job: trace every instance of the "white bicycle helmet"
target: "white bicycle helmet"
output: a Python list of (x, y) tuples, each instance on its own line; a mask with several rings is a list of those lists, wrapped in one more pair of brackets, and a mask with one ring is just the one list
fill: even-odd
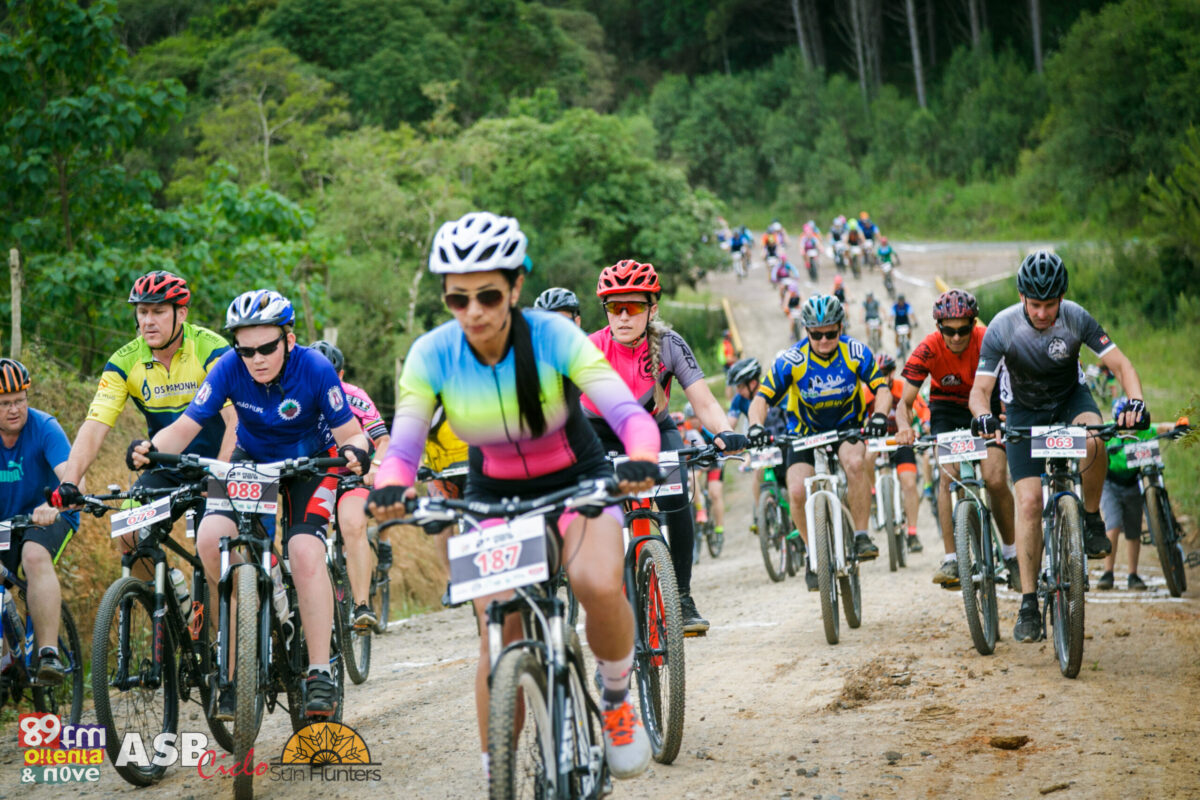
[(264, 325), (281, 326), (293, 323), (295, 318), (294, 308), (288, 299), (275, 291), (261, 289), (246, 292), (236, 297), (227, 309), (225, 329), (230, 331), (244, 327)]
[(489, 212), (471, 212), (457, 220), (444, 223), (436, 233), (429, 258), (430, 271), (436, 274), (458, 274), (524, 267), (528, 270), (529, 265), (526, 256), (527, 239), (514, 218), (498, 216)]

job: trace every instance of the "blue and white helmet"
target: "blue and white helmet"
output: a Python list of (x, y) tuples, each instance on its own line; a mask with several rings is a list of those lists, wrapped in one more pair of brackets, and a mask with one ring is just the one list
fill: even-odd
[(436, 274), (458, 274), (524, 267), (528, 270), (529, 265), (526, 255), (527, 240), (515, 218), (498, 216), (489, 212), (471, 212), (457, 220), (444, 223), (436, 233), (429, 258), (430, 271)]
[(294, 309), (289, 300), (273, 290), (260, 289), (246, 292), (236, 297), (227, 309), (225, 329), (231, 331), (239, 328), (264, 325), (281, 326), (294, 323), (295, 317)]
[(809, 297), (805, 302), (802, 309), (802, 322), (805, 327), (819, 327), (843, 323), (845, 316), (844, 308), (836, 296), (816, 294)]

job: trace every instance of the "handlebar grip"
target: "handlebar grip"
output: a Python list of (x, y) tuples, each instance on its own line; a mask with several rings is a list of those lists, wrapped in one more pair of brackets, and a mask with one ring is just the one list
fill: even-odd
[(177, 465), (181, 463), (184, 455), (175, 453), (168, 453), (157, 451), (152, 451), (146, 454), (147, 459), (152, 463), (167, 465)]
[(341, 457), (320, 457), (310, 459), (309, 462), (314, 468), (321, 469), (343, 467), (348, 465), (348, 459)]

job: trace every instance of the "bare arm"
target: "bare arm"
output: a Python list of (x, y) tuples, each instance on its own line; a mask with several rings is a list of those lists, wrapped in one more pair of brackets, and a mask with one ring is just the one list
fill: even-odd
[(194, 439), (202, 431), (202, 425), (186, 415), (181, 415), (172, 423), (157, 433), (151, 441), (159, 451), (170, 453), (181, 453)]
[(905, 380), (904, 390), (896, 408), (897, 440), (902, 444), (912, 444), (915, 440), (915, 434), (911, 425), (911, 408), (918, 394), (918, 388)]
[(692, 405), (698, 418), (709, 431), (716, 434), (729, 429), (728, 419), (726, 413), (719, 404), (704, 380), (697, 380), (685, 390), (685, 394)]
[(756, 395), (752, 401), (747, 415), (748, 419), (749, 425), (763, 425), (766, 419), (769, 408), (766, 399), (760, 395)]
[[(991, 413), (991, 397), (996, 381), (996, 376), (981, 374), (977, 372), (969, 399), (969, 408), (973, 416), (977, 417)], [(998, 429), (995, 435), (995, 440), (1001, 441), (1002, 434)]]
[(892, 395), (889, 386), (885, 384), (879, 388), (875, 395), (874, 404), (874, 412), (882, 414), (886, 416), (891, 409), (892, 403)]
[(225, 423), (225, 431), (219, 448), (218, 459), (225, 461), (230, 461), (236, 445), (237, 429), (237, 417), (235, 407), (231, 404), (224, 407), (220, 413)]
[[(1131, 399), (1144, 399), (1143, 391), (1139, 376), (1128, 357), (1115, 346), (1101, 358), (1101, 363), (1105, 366), (1117, 377), (1127, 397)], [(1127, 420), (1128, 424), (1132, 424), (1136, 420)]]
[[(81, 485), (84, 475), (98, 455), (101, 446), (111, 427), (97, 420), (85, 420), (81, 425), (66, 462), (54, 469), (62, 482)], [(57, 472), (61, 467), (62, 473)]]

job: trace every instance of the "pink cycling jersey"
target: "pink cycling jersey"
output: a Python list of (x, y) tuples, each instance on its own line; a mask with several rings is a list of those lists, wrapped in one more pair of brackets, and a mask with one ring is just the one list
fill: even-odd
[(387, 424), (383, 421), (375, 405), (367, 393), (362, 389), (343, 380), (342, 387), (353, 415), (357, 418), (367, 436), (376, 443), (388, 434)]
[[(661, 423), (669, 420), (669, 410), (665, 407), (658, 409), (654, 408), (654, 382), (650, 374), (649, 347), (645, 337), (634, 349), (621, 344), (612, 337), (611, 328), (606, 327), (588, 336), (628, 386), (640, 404)], [(669, 400), (672, 376), (679, 382), (684, 391), (698, 380), (703, 380), (704, 376), (692, 351), (683, 338), (673, 331), (668, 331), (662, 336), (661, 351), (661, 367), (658, 378)], [(583, 407), (588, 417), (598, 417), (601, 413), (586, 394), (583, 398)]]

